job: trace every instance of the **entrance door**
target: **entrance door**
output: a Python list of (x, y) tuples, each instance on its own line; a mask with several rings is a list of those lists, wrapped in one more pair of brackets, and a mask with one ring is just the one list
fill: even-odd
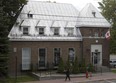
[(45, 67), (46, 59), (46, 52), (45, 48), (40, 48), (39, 51), (39, 58), (38, 56), (39, 60), (39, 67)]
[(99, 53), (97, 49), (96, 52), (92, 52), (92, 61), (93, 65), (100, 65), (100, 51)]
[(91, 45), (91, 63), (94, 65), (100, 65), (98, 66), (102, 65), (102, 45)]

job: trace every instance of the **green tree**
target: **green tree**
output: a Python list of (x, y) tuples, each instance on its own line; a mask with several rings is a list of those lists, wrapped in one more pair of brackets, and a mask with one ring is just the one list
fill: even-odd
[(3, 11), (2, 13), (3, 9), (4, 8), (0, 7), (0, 17), (1, 15), (0, 20), (0, 79), (1, 77), (0, 81), (4, 80), (7, 75), (8, 63), (8, 53), (9, 51), (8, 46), (9, 48), (8, 41), (8, 36), (7, 38), (8, 34), (8, 28), (7, 30), (8, 27), (5, 23), (9, 22), (8, 21), (6, 16), (4, 16), (4, 12)]
[(72, 73), (76, 74), (79, 73), (79, 67), (77, 55), (76, 57), (73, 64), (72, 69)]
[(60, 56), (60, 60), (58, 66), (58, 71), (59, 73), (63, 73), (64, 71), (64, 63), (61, 57)]
[(99, 2), (100, 7), (99, 7), (101, 10), (102, 15), (112, 24), (111, 34), (110, 47), (110, 53), (115, 54), (116, 54), (116, 0), (102, 0), (102, 2)]
[(0, 5), (4, 6), (3, 7), (3, 11), (6, 13), (3, 13), (7, 16), (7, 20), (8, 19), (11, 21), (7, 23), (9, 32), (15, 22), (21, 11), (23, 7), (26, 3), (28, 1), (24, 0), (1, 0), (2, 3)]
[(10, 30), (12, 27), (12, 26), (15, 22), (17, 18), (17, 17), (21, 10), (23, 6), (26, 1), (24, 0), (0, 0), (0, 82), (5, 83), (4, 81), (6, 80), (4, 80), (8, 75), (8, 61), (9, 47), (9, 43), (8, 34)]
[(86, 65), (84, 57), (79, 65), (79, 70), (81, 73), (85, 73), (86, 71)]

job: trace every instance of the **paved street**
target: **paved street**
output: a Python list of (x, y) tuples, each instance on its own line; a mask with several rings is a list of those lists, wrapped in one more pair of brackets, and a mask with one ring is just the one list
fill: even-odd
[(100, 74), (95, 74), (91, 77), (87, 78), (83, 76), (81, 77), (79, 77), (71, 78), (71, 81), (65, 81), (64, 82), (65, 76), (63, 80), (63, 78), (61, 79), (57, 79), (51, 80), (53, 79), (48, 80), (44, 80), (29, 82), (22, 82), (25, 83), (116, 83), (116, 74), (109, 72), (107, 73), (103, 73), (102, 75)]

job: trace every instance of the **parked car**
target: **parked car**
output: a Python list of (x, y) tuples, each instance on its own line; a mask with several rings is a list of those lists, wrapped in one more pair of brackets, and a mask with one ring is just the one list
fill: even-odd
[(115, 68), (116, 66), (116, 60), (110, 60), (110, 66)]

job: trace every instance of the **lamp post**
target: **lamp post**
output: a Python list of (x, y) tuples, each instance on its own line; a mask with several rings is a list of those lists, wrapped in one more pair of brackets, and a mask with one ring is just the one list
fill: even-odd
[(17, 82), (17, 55), (16, 57), (17, 48), (14, 48), (15, 58), (15, 83)]

